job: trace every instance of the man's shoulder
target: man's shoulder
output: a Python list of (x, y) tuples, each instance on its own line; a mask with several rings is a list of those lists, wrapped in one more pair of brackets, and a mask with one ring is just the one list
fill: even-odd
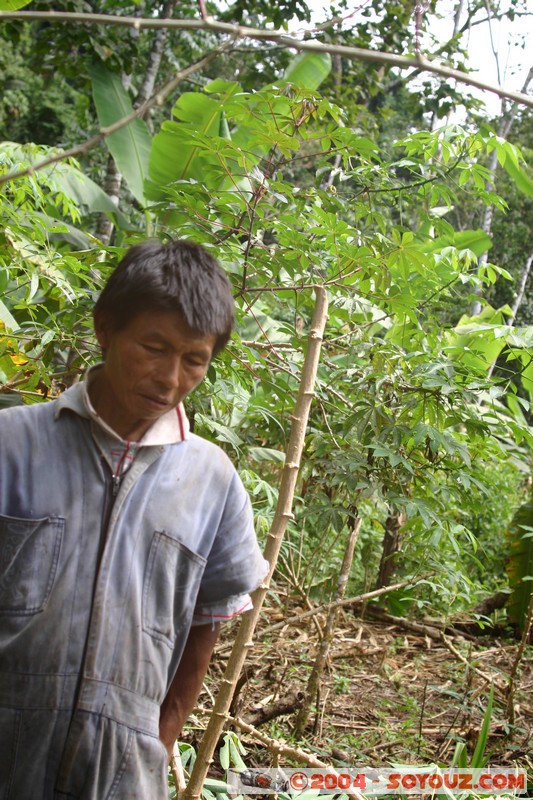
[(13, 458), (20, 460), (31, 458), (37, 447), (46, 448), (54, 430), (55, 401), (46, 401), (29, 405), (21, 405), (8, 408), (0, 411), (0, 456), (1, 460)]
[[(185, 458), (175, 464), (180, 469), (186, 470), (189, 480), (184, 483), (188, 486), (198, 486), (197, 498), (199, 503), (201, 497), (211, 506), (219, 500), (226, 508), (229, 514), (237, 514), (242, 515), (244, 507), (249, 504), (248, 493), (237, 468), (226, 452), (218, 445), (195, 434), (190, 433), (186, 441), (183, 453)], [(176, 448), (176, 454), (182, 445), (178, 444)]]
[(5, 408), (0, 411), (0, 426), (7, 428), (14, 425), (31, 425), (38, 421), (44, 420), (47, 417), (53, 420), (57, 404), (57, 399), (48, 401), (40, 402), (29, 405), (23, 404)]
[[(212, 478), (219, 477), (224, 483), (231, 482), (238, 473), (231, 459), (223, 449), (218, 445), (196, 434), (189, 433), (185, 443), (186, 447), (187, 459), (189, 465), (194, 465), (194, 471), (201, 475), (204, 473)], [(178, 448), (182, 445), (178, 444)]]
[[(0, 410), (0, 423), (1, 437), (2, 441), (15, 440), (17, 436), (22, 437), (26, 435), (30, 438), (52, 436), (56, 436), (58, 431), (64, 425), (56, 425), (65, 415), (59, 413), (65, 406), (63, 400), (64, 394), (53, 399), (28, 405), (18, 405)], [(75, 417), (71, 413), (68, 417)]]
[(213, 442), (193, 433), (189, 433), (186, 440), (188, 448), (194, 453), (207, 459), (214, 459), (217, 463), (233, 465), (230, 458), (220, 446)]

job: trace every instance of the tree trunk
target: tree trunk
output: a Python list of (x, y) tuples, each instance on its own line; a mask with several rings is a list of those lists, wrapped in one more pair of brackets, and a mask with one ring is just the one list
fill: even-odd
[[(118, 170), (113, 157), (109, 154), (104, 190), (118, 209), (119, 202), (122, 183), (122, 175)], [(114, 227), (113, 221), (105, 213), (99, 215), (96, 233), (102, 244), (107, 245), (111, 244), (111, 239)]]
[[(143, 82), (134, 103), (134, 108), (138, 108), (152, 96), (161, 63), (165, 41), (168, 34), (167, 29), (158, 29), (154, 37)], [(118, 206), (122, 184), (122, 177), (117, 168), (113, 156), (109, 155), (107, 172), (104, 186), (104, 190), (110, 197), (115, 205)], [(106, 214), (101, 214), (98, 221), (97, 230), (97, 236), (104, 245), (110, 244), (114, 226), (112, 221)], [(170, 18), (178, 0), (167, 0), (162, 10), (161, 18)], [(126, 88), (129, 82), (129, 76), (124, 76), (122, 81)]]
[[(517, 295), (511, 309), (512, 313), (511, 319), (509, 320), (509, 324), (514, 324), (515, 318), (524, 296), (526, 286), (533, 261), (533, 253), (527, 260), (521, 275), (519, 287)], [(490, 378), (493, 373), (497, 363), (497, 358), (491, 365), (488, 371), (487, 377)]]
[(406, 520), (406, 516), (405, 512), (401, 512), (392, 507), (385, 523), (385, 531), (381, 558), (378, 576), (375, 588), (379, 589), (389, 585), (395, 570), (396, 564), (395, 556), (401, 550), (401, 535), (400, 531), (402, 526)]
[[(152, 96), (154, 90), (157, 77), (160, 68), (164, 46), (168, 33), (168, 29), (162, 28), (157, 30), (151, 48), (144, 80), (135, 100), (134, 107), (138, 108)], [(177, 4), (177, 0), (166, 0), (160, 16), (164, 19), (171, 17)]]
[[(507, 109), (505, 101), (502, 101), (502, 113), (498, 130), (498, 135), (503, 138), (507, 138), (513, 124), (517, 111), (518, 107), (516, 103), (512, 105), (510, 109)], [(493, 204), (486, 206), (481, 230), (490, 235), (491, 231), (494, 208)], [(471, 309), (471, 315), (476, 316), (480, 314), (481, 310), (481, 301), (477, 299), (473, 301)], [(495, 149), (491, 155), (489, 167), (493, 175), (497, 168), (497, 153)], [(533, 78), (533, 68), (531, 68), (525, 81), (521, 91), (526, 94), (530, 82)], [(488, 262), (488, 253), (485, 252), (478, 260), (479, 267)], [(492, 179), (486, 182), (485, 190), (492, 191), (495, 187)], [(474, 294), (480, 296), (482, 291), (482, 287), (475, 287)]]

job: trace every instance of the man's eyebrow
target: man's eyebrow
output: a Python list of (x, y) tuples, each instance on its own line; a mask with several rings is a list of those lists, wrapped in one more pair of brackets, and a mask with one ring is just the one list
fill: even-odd
[(198, 345), (198, 347), (190, 350), (190, 355), (196, 355), (204, 357), (205, 356), (211, 356), (212, 349), (207, 345)]
[[(156, 329), (151, 329), (143, 334), (143, 338), (148, 340), (155, 341), (172, 346), (172, 342), (163, 333)], [(210, 349), (208, 345), (198, 342), (198, 344), (191, 344), (191, 354), (201, 355), (203, 356), (209, 354)]]

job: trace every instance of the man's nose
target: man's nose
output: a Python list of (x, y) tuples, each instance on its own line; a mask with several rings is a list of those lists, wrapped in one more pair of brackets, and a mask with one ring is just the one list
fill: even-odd
[(157, 376), (158, 382), (167, 389), (178, 389), (180, 384), (181, 361), (179, 357), (172, 356), (165, 360), (165, 362), (158, 371)]

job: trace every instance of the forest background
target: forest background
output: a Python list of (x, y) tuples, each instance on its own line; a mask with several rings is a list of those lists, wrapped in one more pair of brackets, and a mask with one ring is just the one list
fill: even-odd
[[(0, 0), (0, 200), (3, 218), (0, 236), (0, 405), (47, 400), (78, 379), (99, 356), (91, 332), (90, 309), (106, 276), (129, 245), (150, 236), (191, 238), (212, 249), (231, 275), (238, 309), (237, 333), (187, 407), (197, 431), (229, 450), (252, 497), (259, 535), (276, 565), (262, 620), (277, 612), (290, 627), (294, 607), (313, 612), (317, 640), (299, 677), (290, 735), (305, 743), (320, 683), (333, 673), (328, 658), (340, 606), (357, 608), (364, 596), (363, 614), (445, 628), (461, 621), (473, 635), (490, 629), (515, 640), (509, 665), (496, 698), (511, 738), (518, 728), (530, 742), (531, 719), (517, 723), (515, 708), (521, 670), (529, 663), (533, 542), (531, 397), (533, 393), (533, 298), (527, 284), (532, 261), (533, 177), (527, 162), (533, 143), (531, 71), (518, 86), (491, 86), (501, 108), (491, 116), (472, 87), (486, 83), (470, 66), (467, 34), (483, 24), (487, 33), (486, 53), (502, 76), (504, 55), (496, 49), (493, 33), (499, 19), (511, 24), (514, 47), (527, 53), (523, 31), (532, 14), (521, 0), (458, 1), (453, 7), (439, 0), (412, 5), (394, 0), (369, 0), (356, 8), (345, 2), (331, 3), (320, 22), (304, 0), (236, 3), (64, 0), (53, 3)], [(225, 749), (238, 764), (238, 747), (230, 737)], [(233, 686), (242, 663), (233, 663)], [(207, 770), (210, 743), (201, 758)], [(267, 591), (257, 601), (257, 618)]]

